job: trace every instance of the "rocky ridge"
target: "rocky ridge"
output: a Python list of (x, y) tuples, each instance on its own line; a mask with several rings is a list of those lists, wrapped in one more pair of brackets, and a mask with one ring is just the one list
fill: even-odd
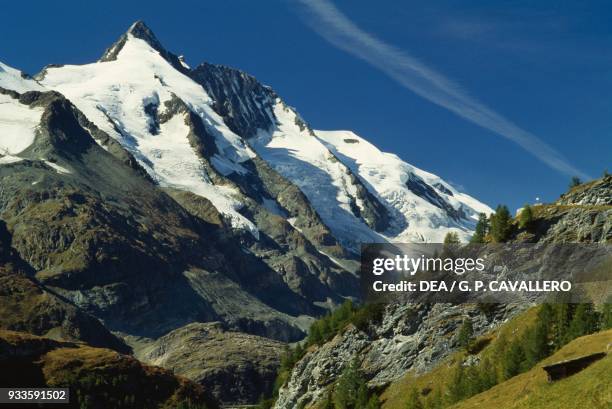
[(269, 339), (228, 330), (222, 323), (193, 323), (169, 333), (153, 342), (135, 351), (135, 355), (143, 362), (170, 369), (175, 373), (186, 377), (203, 385), (209, 385), (214, 388), (211, 392), (224, 404), (246, 404), (255, 402), (261, 397), (261, 391), (272, 390), (280, 359), (285, 347), (283, 343)]
[[(367, 330), (361, 330), (351, 325), (343, 330), (330, 341), (318, 347), (311, 347), (300, 361), (296, 363), (286, 384), (281, 388), (274, 407), (280, 409), (299, 407), (316, 407), (316, 403), (327, 397), (327, 392), (347, 366), (356, 358), (369, 385), (374, 388), (381, 388), (400, 378), (409, 371), (419, 374), (425, 373), (458, 348), (458, 331), (463, 321), (469, 317), (473, 323), (475, 336), (488, 333), (528, 307), (528, 303), (516, 304), (500, 304), (486, 311), (473, 304), (391, 304), (387, 306), (381, 319), (371, 323)], [(516, 228), (510, 241), (514, 243), (534, 242), (543, 243), (612, 243), (610, 234), (612, 186), (612, 177), (607, 176), (572, 189), (553, 204), (534, 206), (534, 220), (528, 228)], [(584, 260), (572, 260), (582, 266)]]
[(523, 232), (523, 239), (548, 243), (571, 243), (575, 242), (584, 243), (594, 242), (599, 243), (608, 243), (612, 241), (612, 176), (605, 176), (590, 182), (584, 183), (571, 189), (560, 197), (555, 203), (533, 206), (536, 217), (535, 222), (530, 232)]
[(356, 358), (360, 363), (360, 368), (372, 388), (380, 388), (399, 378), (410, 370), (420, 373), (425, 373), (458, 347), (457, 333), (458, 329), (466, 318), (470, 318), (473, 322), (475, 333), (480, 334), (490, 331), (521, 310), (520, 306), (499, 307), (494, 314), (488, 316), (484, 314), (474, 305), (470, 306), (443, 304), (428, 305), (418, 304), (388, 305), (380, 322), (373, 322), (365, 332), (351, 325), (331, 340), (320, 347), (310, 351), (295, 365), (289, 380), (281, 389), (274, 407), (280, 409), (303, 407), (308, 407), (327, 396), (327, 390), (338, 378), (344, 369)]
[[(222, 401), (251, 402), (270, 389), (280, 343), (301, 340), (313, 318), (358, 292), (355, 246), (359, 241), (386, 240), (385, 233), (396, 224), (407, 227), (406, 215), (391, 206), (351, 164), (343, 154), (327, 145), (298, 113), (269, 88), (239, 70), (205, 63), (192, 70), (181, 58), (166, 50), (146, 24), (137, 21), (96, 63), (79, 66), (50, 65), (32, 79), (1, 63), (0, 69), (0, 211), (3, 257), (0, 261), (0, 326), (66, 341), (78, 341), (123, 352), (133, 350), (138, 358), (175, 369), (207, 385)], [(428, 179), (423, 173), (411, 187), (409, 198), (433, 211), (419, 219), (434, 226), (436, 235), (448, 228), (469, 234), (478, 205), (451, 199), (460, 196), (438, 178)], [(201, 354), (200, 348), (216, 349), (222, 343), (236, 344), (228, 362), (219, 362)], [(194, 347), (172, 355), (172, 345), (184, 341)], [(230, 379), (238, 385), (229, 397), (221, 386)], [(301, 144), (301, 155), (293, 155), (283, 144)]]

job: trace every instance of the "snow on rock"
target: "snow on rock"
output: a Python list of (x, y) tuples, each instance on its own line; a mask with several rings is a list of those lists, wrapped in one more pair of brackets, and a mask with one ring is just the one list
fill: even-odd
[(0, 155), (17, 155), (28, 147), (34, 142), (36, 129), (40, 122), (43, 111), (43, 108), (31, 108), (8, 95), (0, 94)]
[[(211, 169), (194, 149), (189, 139), (190, 130), (183, 112), (164, 115), (177, 99), (200, 118), (216, 149), (206, 158), (216, 173), (225, 176), (249, 172), (242, 163), (258, 155), (280, 174), (299, 187), (337, 239), (346, 247), (356, 250), (360, 243), (393, 241), (412, 242), (441, 242), (448, 231), (456, 231), (464, 241), (472, 234), (479, 212), (492, 212), (489, 207), (454, 188), (437, 176), (405, 163), (395, 155), (382, 152), (364, 139), (348, 131), (314, 131), (268, 87), (262, 86), (254, 79), (236, 70), (204, 64), (190, 72), (181, 58), (177, 64), (156, 40), (128, 32), (111, 52), (113, 57), (101, 62), (80, 66), (49, 67), (45, 72), (40, 84), (63, 93), (97, 126), (120, 142), (161, 185), (187, 190), (207, 198), (235, 227), (250, 231), (257, 237), (256, 226), (241, 213), (240, 194), (208, 173)], [(263, 205), (274, 213), (283, 214), (273, 203)], [(379, 216), (385, 222), (376, 226), (372, 214)]]
[(179, 59), (179, 61), (182, 66), (187, 69), (188, 69), (192, 68), (186, 63), (185, 59), (186, 58), (182, 55), (178, 57)]
[(71, 174), (71, 171), (66, 168), (59, 165), (55, 163), (45, 160), (42, 161), (48, 166), (55, 170), (58, 174), (66, 175), (67, 174)]
[(120, 142), (161, 185), (187, 190), (207, 198), (232, 223), (233, 227), (248, 230), (257, 237), (258, 233), (254, 224), (238, 212), (241, 205), (234, 197), (237, 192), (227, 187), (213, 184), (204, 169), (202, 162), (190, 144), (188, 138), (189, 129), (185, 122), (184, 114), (176, 114), (165, 123), (157, 124), (157, 116), (165, 111), (165, 104), (177, 98), (184, 102), (190, 110), (200, 117), (209, 132), (214, 135), (216, 147), (220, 154), (213, 157), (210, 162), (220, 174), (226, 175), (232, 172), (245, 172), (240, 163), (252, 158), (254, 154), (241, 138), (229, 130), (211, 107), (211, 99), (201, 86), (177, 70), (145, 41), (128, 33), (126, 41), (115, 60), (76, 66), (49, 67), (40, 83), (51, 89), (59, 91), (72, 101), (82, 112), (100, 128)]
[(0, 157), (0, 165), (15, 163), (22, 161), (24, 159), (16, 156), (7, 155), (5, 156)]
[[(329, 133), (329, 137), (337, 136), (338, 145), (319, 136), (302, 120), (295, 110), (285, 105), (274, 91), (240, 70), (204, 63), (195, 68), (192, 76), (205, 87), (230, 127), (245, 138), (257, 153), (278, 172), (300, 188), (337, 239), (346, 246), (356, 249), (360, 242), (372, 242), (392, 240), (413, 241), (440, 241), (449, 230), (456, 230), (462, 238), (467, 238), (474, 227), (478, 212), (489, 212), (489, 207), (458, 191), (435, 175), (413, 167), (393, 155), (383, 153), (363, 139), (349, 132), (338, 131)], [(369, 156), (372, 163), (361, 166), (361, 172), (350, 152), (343, 154), (338, 148), (351, 149), (356, 158)]]
[(337, 238), (344, 244), (354, 248), (356, 243), (384, 241), (383, 237), (374, 231), (362, 220), (356, 216), (351, 209), (351, 202), (362, 208), (361, 200), (357, 196), (357, 188), (351, 178), (347, 167), (336, 159), (332, 153), (310, 130), (295, 111), (277, 98), (273, 110), (277, 123), (271, 131), (261, 131), (249, 141), (254, 150), (279, 173), (299, 187)]
[(390, 228), (385, 234), (388, 240), (399, 242), (420, 241), (441, 242), (448, 231), (456, 231), (465, 241), (470, 237), (479, 212), (491, 213), (492, 209), (466, 194), (460, 192), (437, 176), (417, 168), (401, 160), (397, 155), (382, 152), (371, 143), (350, 131), (315, 131), (317, 136), (334, 154), (342, 162), (364, 181), (368, 189), (380, 199), (389, 209), (394, 218)]
[[(292, 108), (277, 99), (272, 109), (277, 123), (268, 131), (260, 130), (256, 136), (249, 141), (254, 150), (277, 171), (295, 184), (302, 190), (326, 224), (344, 245), (356, 249), (362, 242), (441, 242), (448, 231), (455, 231), (466, 241), (471, 235), (480, 212), (491, 213), (491, 209), (470, 196), (460, 192), (436, 175), (424, 171), (404, 162), (396, 155), (382, 152), (369, 142), (349, 131), (312, 131)], [(363, 184), (389, 211), (391, 218), (390, 227), (380, 234), (371, 228), (351, 209), (351, 204), (356, 204), (362, 211), (364, 207), (350, 173), (357, 176)]]
[(40, 84), (24, 75), (21, 71), (8, 66), (0, 62), (0, 88), (3, 88), (21, 93), (29, 91), (44, 91), (44, 88)]

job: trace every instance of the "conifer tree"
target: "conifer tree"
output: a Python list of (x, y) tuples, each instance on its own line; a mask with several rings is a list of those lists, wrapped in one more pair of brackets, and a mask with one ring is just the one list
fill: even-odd
[(364, 409), (380, 409), (381, 406), (380, 401), (377, 395), (376, 394), (372, 394), (372, 395), (368, 401)]
[(451, 376), (447, 389), (447, 395), (448, 403), (451, 404), (455, 403), (461, 400), (465, 395), (464, 385), (463, 381), (464, 377), (464, 369), (460, 362), (455, 368)]
[(525, 362), (524, 366), (528, 369), (532, 367), (548, 355), (548, 338), (547, 340), (548, 333), (547, 329), (543, 324), (538, 322), (534, 327), (527, 330), (524, 336), (524, 342)]
[(506, 205), (499, 205), (496, 210), (495, 214), (491, 215), (490, 226), (490, 234), (494, 242), (498, 243), (505, 242), (509, 237), (511, 230), (511, 215)]
[(429, 394), (426, 401), (426, 408), (429, 409), (441, 409), (445, 406), (443, 401), (441, 392), (439, 388), (437, 388)]
[(367, 388), (365, 382), (360, 373), (358, 361), (355, 358), (350, 365), (348, 365), (342, 373), (335, 388), (332, 399), (336, 409), (362, 409), (367, 400), (363, 402), (364, 390), (367, 398)]
[(612, 327), (612, 297), (610, 297), (603, 305), (600, 320), (600, 326), (601, 330), (611, 329)]
[(295, 348), (293, 353), (293, 357), (294, 363), (296, 362), (302, 358), (306, 350), (306, 346), (304, 345), (300, 342), (298, 342)]
[(416, 387), (412, 387), (408, 395), (408, 400), (405, 409), (424, 409), (424, 406), (421, 400), (420, 395)]
[(531, 367), (541, 360), (548, 356), (551, 352), (549, 344), (549, 337), (551, 330), (553, 315), (553, 311), (550, 304), (544, 303), (538, 312), (538, 319), (534, 327), (527, 330), (524, 337), (526, 362), (526, 366)]
[(322, 341), (325, 342), (328, 337), (329, 337), (333, 330), (332, 329), (330, 323), (333, 319), (333, 317), (329, 315), (328, 314), (325, 318), (320, 321), (320, 325), (319, 328), (321, 335)]
[(580, 178), (576, 176), (573, 176), (571, 179), (569, 187), (572, 188), (576, 187), (582, 184), (582, 182)]
[(321, 409), (335, 409), (332, 398), (332, 392), (333, 391), (329, 390), (321, 406)]
[(468, 348), (473, 341), (473, 337), (474, 333), (472, 320), (470, 318), (466, 318), (463, 323), (459, 331), (458, 338), (458, 342), (461, 347)]
[(447, 246), (455, 246), (461, 244), (459, 237), (457, 233), (458, 232), (451, 232), (453, 231), (446, 233), (444, 240), (444, 245)]
[(533, 212), (531, 207), (529, 204), (525, 204), (519, 215), (519, 227), (524, 229), (528, 229), (531, 227), (533, 220)]
[(578, 337), (592, 333), (597, 330), (598, 316), (591, 303), (582, 303), (577, 305), (571, 321), (568, 328), (568, 332), (565, 341), (568, 342)]
[(469, 366), (465, 372), (464, 385), (464, 398), (470, 397), (484, 390), (481, 384), (481, 378), (479, 369), (474, 365)]
[(323, 339), (319, 322), (315, 321), (311, 326), (309, 331), (308, 342), (309, 345), (319, 344)]
[(366, 383), (360, 378), (360, 383), (358, 388), (356, 401), (354, 407), (357, 409), (365, 409), (367, 406), (369, 402), (368, 395), (368, 391)]
[(503, 369), (504, 379), (508, 379), (512, 377), (521, 373), (524, 368), (525, 356), (524, 350), (519, 341), (515, 340), (510, 344), (506, 353), (503, 360)]
[(497, 384), (497, 377), (496, 366), (488, 359), (483, 360), (480, 366), (479, 381), (480, 391), (484, 391), (489, 389)]
[(470, 240), (471, 243), (485, 243), (486, 239), (489, 229), (489, 219), (485, 213), (479, 213), (479, 219), (476, 225), (474, 234)]
[(442, 251), (440, 257), (443, 258), (454, 258), (455, 254), (458, 249), (460, 245), (460, 241), (459, 237), (457, 233), (452, 231), (446, 233), (444, 240)]

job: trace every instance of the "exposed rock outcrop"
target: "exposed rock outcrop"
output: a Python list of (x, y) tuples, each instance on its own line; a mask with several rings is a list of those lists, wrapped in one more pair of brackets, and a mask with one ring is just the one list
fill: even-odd
[(608, 175), (590, 182), (584, 183), (570, 189), (567, 193), (563, 194), (557, 202), (560, 205), (589, 205), (612, 206), (612, 175)]
[(367, 330), (363, 331), (351, 325), (330, 341), (319, 347), (311, 350), (296, 364), (286, 385), (281, 388), (275, 408), (282, 409), (301, 407), (317, 401), (326, 395), (327, 388), (336, 381), (346, 366), (356, 358), (371, 387), (379, 387), (399, 378), (409, 370), (419, 373), (426, 372), (458, 347), (457, 330), (465, 319), (469, 317), (473, 321), (475, 332), (479, 334), (495, 328), (508, 317), (521, 310), (520, 306), (501, 307), (487, 318), (475, 305), (459, 306), (446, 304), (424, 305), (388, 305), (381, 321), (372, 323)]
[[(389, 305), (380, 321), (371, 323), (367, 331), (361, 331), (353, 326), (347, 328), (330, 341), (319, 347), (312, 347), (294, 367), (289, 379), (281, 389), (274, 408), (281, 409), (305, 407), (320, 400), (327, 395), (327, 388), (336, 381), (346, 366), (356, 358), (361, 370), (368, 380), (370, 386), (381, 386), (398, 379), (409, 371), (419, 374), (425, 373), (458, 348), (457, 340), (459, 327), (467, 316), (471, 319), (476, 335), (485, 333), (501, 325), (527, 307), (528, 303), (499, 305), (487, 310), (486, 314), (475, 305), (419, 304)], [(528, 227), (517, 229), (510, 241), (517, 243), (528, 242), (547, 243), (610, 243), (612, 239), (612, 177), (606, 177), (574, 188), (562, 196), (560, 200), (551, 204), (533, 206), (534, 218)], [(568, 257), (568, 261), (584, 266), (588, 265), (584, 260)], [(531, 265), (533, 260), (517, 258), (527, 265)], [(554, 268), (555, 260), (550, 260), (549, 268)], [(493, 257), (500, 256), (494, 252)]]
[(147, 363), (170, 369), (175, 373), (186, 377), (205, 386), (212, 387), (211, 391), (219, 401), (234, 404), (242, 404), (256, 402), (262, 394), (269, 394), (272, 390), (284, 344), (266, 338), (229, 331), (220, 323), (193, 323), (169, 333), (154, 342), (135, 351), (138, 358)]

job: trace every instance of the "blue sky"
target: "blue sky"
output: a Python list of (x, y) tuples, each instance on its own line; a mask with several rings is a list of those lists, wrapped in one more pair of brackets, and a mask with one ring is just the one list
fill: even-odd
[[(49, 63), (76, 64), (94, 61), (135, 20), (144, 19), (168, 50), (184, 55), (191, 66), (203, 61), (239, 67), (271, 86), (314, 127), (320, 129), (350, 129), (410, 163), (437, 174), (492, 206), (502, 202), (514, 208), (538, 198), (550, 202), (566, 189), (571, 174), (580, 172), (597, 178), (606, 167), (612, 171), (612, 89), (612, 7), (607, 2), (519, 1), (368, 1), (346, 1), (226, 0), (213, 2), (183, 1), (175, 5), (167, 1), (39, 2), (34, 8), (3, 3), (2, 15), (8, 16), (0, 27), (0, 61), (33, 74)], [(516, 144), (517, 132), (524, 143), (527, 149)]]

